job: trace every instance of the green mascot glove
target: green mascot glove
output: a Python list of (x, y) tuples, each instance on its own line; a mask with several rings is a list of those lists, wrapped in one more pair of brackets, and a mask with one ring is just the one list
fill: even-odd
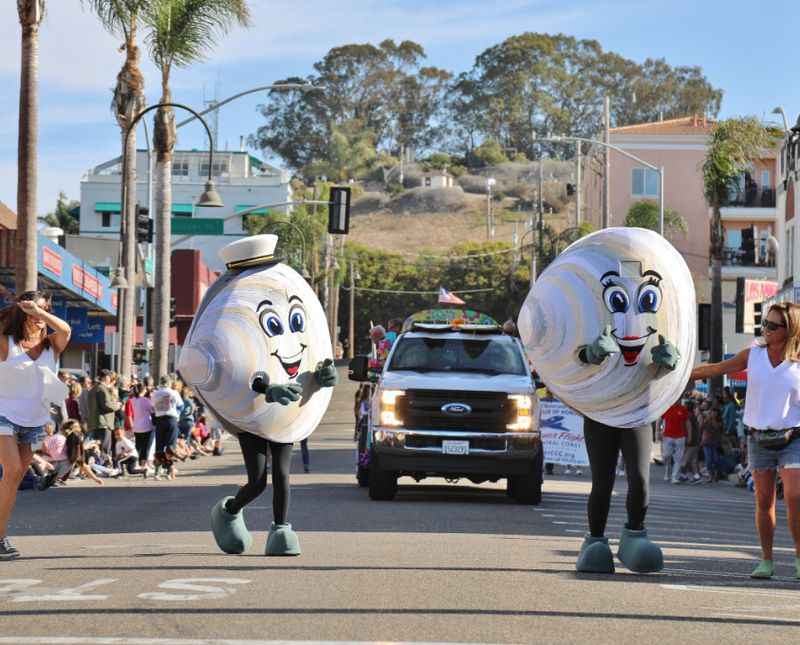
[(604, 361), (606, 357), (620, 351), (619, 347), (611, 332), (611, 326), (607, 324), (601, 335), (592, 343), (582, 348), (579, 355), (582, 361), (590, 364), (599, 365)]
[(326, 359), (322, 362), (318, 363), (314, 375), (316, 382), (322, 387), (332, 387), (336, 385), (339, 379), (337, 370), (332, 359)]
[(269, 385), (265, 390), (266, 401), (271, 403), (276, 402), (287, 407), (291, 402), (298, 401), (301, 397), (303, 389), (302, 385), (298, 383), (290, 383), (286, 384)]
[(664, 335), (659, 335), (659, 344), (651, 349), (653, 363), (660, 367), (664, 367), (670, 370), (674, 370), (680, 358), (680, 353), (677, 347), (665, 339)]

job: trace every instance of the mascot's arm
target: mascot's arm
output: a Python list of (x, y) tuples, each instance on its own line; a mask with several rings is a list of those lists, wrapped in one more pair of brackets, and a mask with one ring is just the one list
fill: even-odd
[(302, 386), (298, 383), (293, 383), (273, 385), (269, 385), (268, 379), (260, 376), (253, 380), (252, 387), (253, 391), (265, 395), (266, 401), (270, 403), (278, 403), (285, 406), (294, 401), (299, 400), (302, 394)]

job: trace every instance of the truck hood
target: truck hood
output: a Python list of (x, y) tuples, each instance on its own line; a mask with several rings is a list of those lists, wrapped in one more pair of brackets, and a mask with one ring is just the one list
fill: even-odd
[(510, 374), (491, 375), (476, 373), (442, 372), (431, 372), (421, 373), (409, 371), (388, 371), (383, 374), (380, 385), (382, 389), (394, 389), (403, 390), (414, 389), (501, 392), (512, 394), (527, 394), (535, 391), (530, 377)]

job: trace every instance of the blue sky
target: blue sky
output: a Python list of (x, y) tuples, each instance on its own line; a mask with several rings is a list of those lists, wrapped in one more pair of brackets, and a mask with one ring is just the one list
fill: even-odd
[[(512, 35), (527, 31), (560, 32), (600, 41), (604, 48), (640, 61), (648, 57), (664, 57), (671, 65), (700, 65), (713, 85), (725, 90), (722, 117), (750, 114), (766, 118), (774, 106), (782, 104), (793, 124), (800, 112), (800, 83), (797, 76), (797, 61), (800, 54), (800, 15), (796, 1), (780, 0), (762, 4), (738, 0), (604, 1), (574, 0), (551, 1), (533, 0), (251, 0), (255, 23), (250, 30), (233, 32), (209, 54), (209, 61), (174, 73), (173, 98), (199, 109), (217, 90), (220, 98), (291, 75), (304, 76), (331, 47), (354, 42), (379, 42), (385, 38), (417, 40), (427, 50), (429, 63), (457, 72), (469, 69), (478, 53)], [(111, 90), (122, 61), (117, 40), (103, 32), (92, 15), (82, 10), (80, 0), (48, 0), (48, 15), (41, 32), (40, 87), (39, 212), (51, 210), (60, 189), (78, 199), (81, 176), (91, 167), (120, 153), (119, 130), (109, 110)], [(16, 160), (19, 72), (19, 30), (15, 1), (0, 2), (0, 171), (0, 201), (16, 208)], [(220, 118), (220, 147), (238, 148), (240, 136), (254, 132), (261, 120), (255, 109), (260, 97), (254, 95), (224, 108)], [(205, 146), (199, 124), (180, 130), (179, 148)], [(159, 98), (158, 77), (151, 64), (145, 63), (148, 103)]]

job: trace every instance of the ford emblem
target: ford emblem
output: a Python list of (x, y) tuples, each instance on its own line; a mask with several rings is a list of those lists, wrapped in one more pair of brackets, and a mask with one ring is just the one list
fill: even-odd
[(468, 405), (463, 403), (449, 403), (441, 406), (441, 411), (446, 414), (453, 415), (463, 415), (468, 414), (472, 412), (472, 408)]

